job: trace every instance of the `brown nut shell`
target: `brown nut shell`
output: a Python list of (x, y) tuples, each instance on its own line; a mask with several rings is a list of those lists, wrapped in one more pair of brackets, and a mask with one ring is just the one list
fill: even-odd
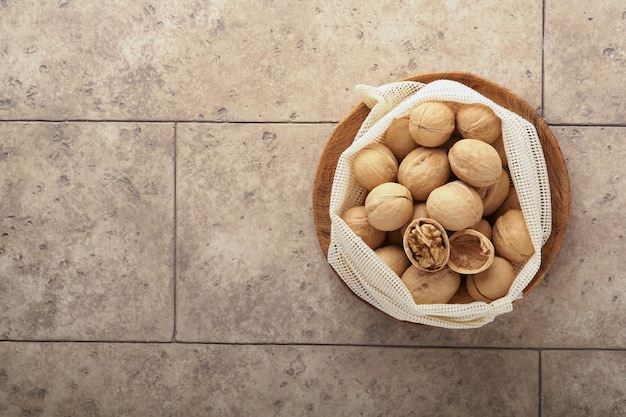
[(442, 102), (426, 102), (420, 104), (413, 108), (410, 114), (409, 129), (410, 135), (417, 144), (428, 147), (436, 147), (445, 143), (450, 137), (455, 128), (455, 117), (454, 113), (447, 105)]
[(483, 203), (477, 191), (463, 182), (455, 180), (433, 190), (426, 201), (426, 205), (429, 217), (440, 223), (446, 229), (452, 231), (456, 231), (468, 228), (477, 223), (483, 217)]
[(403, 159), (419, 145), (415, 142), (409, 132), (409, 118), (407, 117), (394, 119), (385, 133), (383, 140), (384, 145), (388, 147), (399, 161)]
[(414, 203), (412, 216), (406, 224), (402, 226), (399, 230), (400, 234), (400, 245), (402, 246), (403, 237), (406, 229), (410, 223), (417, 219), (422, 218), (428, 218), (428, 216), (425, 202), (417, 202), (419, 203)]
[(480, 140), (486, 143), (492, 143), (500, 136), (502, 131), (500, 117), (499, 119), (490, 107), (479, 103), (464, 104), (456, 113), (456, 127), (463, 138), (471, 138)]
[(490, 145), (480, 140), (467, 138), (460, 140), (451, 147), (448, 154), (448, 158), (452, 172), (461, 180), (472, 186), (480, 188), (484, 187), (488, 187), (498, 181), (502, 170), (501, 160), (496, 150)]
[(418, 218), (411, 222), (407, 227), (403, 236), (403, 243), (404, 251), (410, 262), (418, 269), (429, 272), (437, 271), (443, 269), (448, 261), (450, 253), (450, 249), (448, 237), (446, 231), (443, 226), (434, 220), (429, 218)]
[(502, 204), (508, 196), (510, 187), (510, 182), (508, 173), (502, 168), (500, 176), (494, 184), (488, 187), (477, 190), (481, 196), (483, 201), (484, 211), (483, 216), (489, 216), (495, 212)]
[(515, 278), (515, 272), (511, 263), (502, 257), (495, 257), (491, 266), (486, 270), (475, 275), (468, 275), (466, 281), (467, 290), (469, 294), (474, 300), (488, 302), (493, 301), (506, 295)]
[(448, 302), (450, 304), (467, 304), (476, 301), (468, 292), (466, 284), (463, 279), (457, 291), (454, 295)]
[(445, 101), (441, 103), (443, 103), (450, 108), (455, 115), (456, 115), (460, 108), (465, 105), (464, 103), (453, 101)]
[(491, 240), (492, 236), (492, 228), (489, 222), (485, 219), (481, 219), (479, 222), (469, 228), (476, 230), (482, 234), (486, 237)]
[(395, 181), (397, 177), (398, 165), (396, 158), (390, 149), (380, 143), (375, 142), (367, 145), (359, 151), (356, 155), (352, 165), (352, 170), (358, 183), (367, 189), (371, 190), (382, 183)]
[(450, 253), (448, 265), (452, 270), (461, 274), (475, 274), (483, 271), (490, 267), (494, 259), (495, 251), (493, 244), (486, 236), (474, 229), (465, 229), (454, 233), (449, 237)]
[(398, 182), (408, 188), (411, 192), (414, 200), (421, 201), (426, 200), (431, 191), (447, 182), (451, 172), (446, 151), (444, 149), (434, 148), (418, 147), (406, 156), (399, 165), (398, 174)]
[(354, 233), (364, 241), (366, 245), (373, 249), (378, 248), (383, 242), (386, 236), (386, 232), (375, 229), (370, 223), (367, 218), (367, 215), (364, 206), (354, 206), (345, 211), (342, 218)]
[(497, 219), (492, 229), (492, 236), (497, 255), (503, 257), (512, 262), (523, 262), (529, 259), (534, 252), (534, 248), (521, 210), (515, 209), (511, 209)]
[(398, 229), (408, 222), (412, 215), (413, 211), (413, 200), (410, 191), (403, 185), (393, 182), (389, 182), (378, 185), (370, 191), (365, 200), (365, 208), (368, 220), (374, 228), (384, 231), (392, 231)]
[(415, 304), (443, 304), (448, 302), (454, 295), (457, 291), (461, 283), (461, 278), (459, 274), (447, 268), (434, 272), (430, 272), (422, 271), (412, 265), (407, 268), (401, 279), (412, 295)]
[(381, 259), (385, 263), (400, 277), (404, 273), (411, 263), (410, 262), (401, 246), (391, 245), (383, 246), (376, 249), (375, 252)]
[(512, 209), (521, 209), (521, 207), (517, 193), (515, 187), (510, 187), (509, 191), (504, 201), (501, 205), (496, 211), (493, 215), (493, 218), (497, 218), (508, 211)]
[(495, 148), (499, 155), (501, 159), (502, 166), (503, 168), (507, 166), (508, 164), (508, 158), (505, 151), (503, 139), (502, 135), (500, 135), (495, 141), (490, 144)]

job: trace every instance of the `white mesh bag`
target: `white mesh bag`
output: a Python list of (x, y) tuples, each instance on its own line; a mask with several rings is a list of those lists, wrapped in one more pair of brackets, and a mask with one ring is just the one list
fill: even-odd
[[(541, 249), (551, 233), (551, 214), (550, 191), (545, 160), (535, 127), (529, 122), (461, 83), (449, 80), (438, 80), (427, 84), (416, 82), (398, 82), (376, 87), (357, 85), (356, 90), (360, 98), (371, 110), (352, 143), (340, 156), (334, 176), (329, 207), (331, 229), (328, 261), (335, 271), (355, 294), (375, 307), (399, 320), (447, 328), (477, 328), (493, 321), (496, 316), (512, 311), (512, 303), (523, 296), (523, 291), (539, 269), (541, 262)], [(522, 265), (516, 265), (516, 277), (507, 295), (490, 303), (476, 301), (468, 304), (416, 304), (411, 295), (400, 279), (347, 225), (340, 217), (350, 207), (363, 204), (367, 191), (356, 182), (351, 167), (356, 153), (368, 144), (382, 141), (384, 134), (394, 119), (407, 116), (416, 105), (427, 101), (453, 101), (463, 103), (481, 103), (490, 107), (501, 120), (503, 138), (511, 179), (517, 191), (521, 207), (535, 251), (531, 258)]]

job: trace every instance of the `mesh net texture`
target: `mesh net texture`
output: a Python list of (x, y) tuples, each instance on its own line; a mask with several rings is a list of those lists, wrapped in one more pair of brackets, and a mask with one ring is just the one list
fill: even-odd
[[(439, 80), (426, 84), (408, 81), (388, 84), (378, 87), (356, 85), (356, 91), (360, 98), (372, 110), (361, 126), (353, 142), (340, 156), (333, 181), (329, 209), (331, 228), (328, 261), (340, 277), (357, 296), (396, 319), (433, 326), (459, 329), (480, 327), (494, 320), (496, 316), (512, 311), (512, 302), (522, 297), (523, 291), (539, 269), (541, 262), (541, 249), (551, 233), (551, 212), (550, 191), (545, 160), (535, 127), (529, 122), (461, 83), (449, 80)], [(398, 276), (353, 232), (340, 217), (350, 207), (363, 204), (368, 191), (358, 184), (352, 172), (352, 163), (359, 150), (373, 142), (381, 142), (386, 131), (394, 119), (408, 116), (415, 106), (426, 101), (452, 101), (462, 103), (481, 103), (491, 108), (502, 121), (502, 134), (512, 182), (516, 189), (524, 217), (535, 251), (531, 258), (523, 264), (516, 266), (516, 277), (506, 296), (489, 303), (476, 301), (468, 304), (416, 304), (409, 291)]]

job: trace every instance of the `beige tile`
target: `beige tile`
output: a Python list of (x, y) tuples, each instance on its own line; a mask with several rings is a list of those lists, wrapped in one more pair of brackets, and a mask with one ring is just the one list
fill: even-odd
[(214, 415), (225, 416), (258, 415), (293, 416), (297, 415), (430, 416), (438, 415), (493, 416), (513, 415), (534, 416), (538, 411), (538, 353), (530, 351), (455, 350), (314, 346), (264, 346), (141, 344), (65, 344), (0, 343), (0, 414), (5, 415), (69, 415), (84, 416), (107, 415), (197, 416)]
[(0, 127), (0, 293), (2, 297), (0, 308), (0, 339), (170, 340), (173, 321), (173, 209), (174, 197), (173, 146), (174, 132), (172, 124), (68, 123), (2, 123)]
[(477, 3), (462, 1), (443, 4), (423, 0), (382, 7), (378, 2), (349, 1), (338, 4), (319, 0), (311, 2), (200, 2), (195, 0), (136, 2), (119, 1), (95, 2), (3, 2), (0, 25), (3, 29), (0, 50), (3, 70), (0, 79), (0, 119), (183, 120), (278, 121), (336, 121), (357, 102), (353, 88), (360, 83), (379, 85), (416, 73), (452, 70), (474, 72), (506, 86), (538, 108), (541, 104), (541, 53), (542, 1), (533, 0), (521, 8), (516, 0), (490, 0)]
[(609, 124), (624, 124), (626, 120), (626, 94), (622, 83), (626, 75), (626, 41), (623, 34), (626, 30), (626, 5), (620, 1), (600, 2), (590, 2), (582, 0), (564, 2), (546, 2), (545, 45), (545, 104), (544, 115), (550, 123)]
[(626, 351), (546, 351), (541, 353), (542, 415), (554, 417), (585, 416), (592, 416), (615, 417), (623, 416), (626, 409), (626, 355)]
[(177, 129), (177, 209), (178, 225), (177, 330), (179, 339), (193, 341), (228, 341), (232, 342), (318, 340), (343, 327), (338, 311), (328, 312), (329, 307), (336, 307), (342, 312), (341, 304), (348, 294), (333, 274), (320, 249), (313, 223), (311, 199), (314, 175), (323, 144), (331, 129), (330, 125), (238, 124), (180, 124)]

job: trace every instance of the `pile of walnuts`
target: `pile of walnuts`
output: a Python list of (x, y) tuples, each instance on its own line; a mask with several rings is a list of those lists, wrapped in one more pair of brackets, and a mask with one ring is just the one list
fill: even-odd
[(348, 208), (341, 218), (402, 280), (418, 304), (446, 303), (490, 302), (506, 295), (515, 277), (514, 264), (524, 262), (535, 252), (520, 207), (515, 188), (510, 183), (507, 160), (502, 139), (501, 121), (489, 107), (478, 103), (464, 104), (453, 102), (425, 102), (414, 107), (408, 117), (395, 119), (380, 142), (370, 144), (357, 153), (352, 166), (353, 173), (358, 183), (368, 190), (364, 205)]

